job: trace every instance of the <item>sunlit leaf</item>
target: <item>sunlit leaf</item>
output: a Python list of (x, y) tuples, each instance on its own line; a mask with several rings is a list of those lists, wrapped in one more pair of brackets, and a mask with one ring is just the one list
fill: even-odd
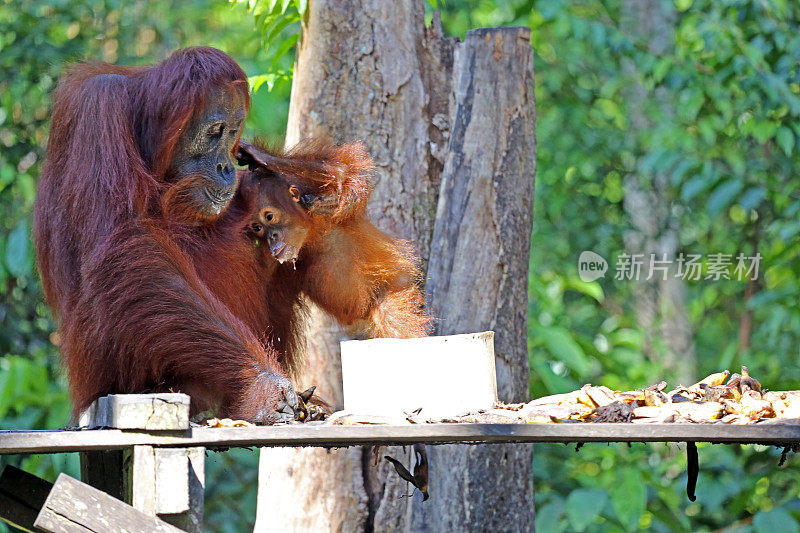
[(555, 359), (562, 362), (572, 369), (580, 376), (588, 376), (592, 368), (592, 365), (580, 346), (570, 335), (566, 329), (556, 326), (549, 327), (537, 327), (533, 333), (543, 340), (548, 349)]
[(292, 13), (279, 18), (272, 28), (269, 31), (269, 33), (265, 40), (266, 45), (269, 45), (287, 26), (300, 20), (300, 15)]

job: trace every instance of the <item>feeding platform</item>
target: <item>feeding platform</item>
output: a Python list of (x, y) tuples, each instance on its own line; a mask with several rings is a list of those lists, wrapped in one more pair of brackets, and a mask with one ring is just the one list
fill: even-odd
[[(714, 374), (692, 386), (667, 391), (663, 382), (645, 389), (623, 392), (587, 385), (577, 391), (538, 399), (526, 404), (497, 404), (492, 332), (402, 341), (387, 339), (343, 343), (345, 411), (333, 414), (328, 420), (258, 427), (244, 422), (211, 421), (202, 426), (189, 421), (189, 397), (182, 394), (111, 395), (98, 399), (79, 419), (80, 427), (45, 431), (0, 431), (0, 454), (81, 453), (81, 482), (61, 473), (55, 485), (9, 466), (0, 476), (0, 518), (27, 531), (202, 531), (206, 450), (224, 450), (235, 447), (325, 447), (510, 443), (687, 442), (688, 494), (692, 500), (699, 468), (696, 442), (762, 444), (784, 447), (784, 453), (800, 448), (800, 409), (800, 392), (766, 392), (746, 371), (730, 377), (728, 372)], [(428, 487), (427, 469), (423, 479), (414, 485)], [(412, 343), (414, 358), (405, 357), (407, 346)]]
[(81, 452), (83, 483), (62, 474), (55, 485), (10, 467), (0, 477), (0, 518), (30, 531), (69, 531), (77, 523), (87, 531), (96, 531), (98, 521), (106, 520), (106, 531), (122, 530), (130, 524), (147, 525), (146, 531), (202, 531), (205, 450), (222, 450), (234, 447), (341, 447), (365, 445), (539, 443), (634, 442), (688, 442), (692, 450), (694, 442), (768, 444), (792, 448), (800, 444), (800, 420), (777, 420), (748, 425), (679, 423), (628, 423), (428, 423), (339, 425), (322, 422), (246, 427), (207, 427), (188, 423), (188, 402), (179, 396), (132, 395), (107, 397), (95, 407), (94, 417), (83, 421), (117, 424), (121, 427), (35, 431), (0, 431), (0, 454), (28, 454)]

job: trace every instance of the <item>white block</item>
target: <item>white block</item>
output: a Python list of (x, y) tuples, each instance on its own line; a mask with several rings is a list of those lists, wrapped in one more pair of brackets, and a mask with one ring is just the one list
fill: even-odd
[(354, 414), (395, 415), (404, 411), (409, 412), (422, 407), (420, 417), (436, 419), (457, 416), (468, 412), (492, 408), (497, 401), (493, 331), (478, 333), (410, 339), (376, 339), (341, 342), (344, 402), (345, 410)]

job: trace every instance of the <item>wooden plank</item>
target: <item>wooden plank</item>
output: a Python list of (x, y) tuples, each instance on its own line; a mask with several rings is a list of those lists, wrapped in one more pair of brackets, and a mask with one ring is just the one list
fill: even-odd
[(35, 522), (35, 526), (45, 531), (55, 533), (86, 533), (90, 532), (103, 533), (143, 532), (176, 533), (181, 530), (157, 518), (145, 514), (97, 489), (61, 473), (58, 478)]
[(79, 418), (79, 426), (94, 428), (107, 427), (121, 429), (162, 430), (184, 430), (189, 428), (189, 396), (181, 393), (155, 393), (153, 394), (137, 394), (107, 395), (96, 400)]
[(0, 454), (55, 453), (80, 451), (121, 449), (136, 445), (149, 445), (159, 447), (205, 447), (211, 449), (231, 447), (276, 446), (306, 446), (339, 447), (357, 445), (403, 445), (418, 442), (431, 444), (458, 443), (529, 442), (683, 442), (688, 441), (726, 443), (800, 443), (800, 420), (789, 424), (763, 423), (753, 425), (701, 424), (583, 424), (437, 424), (338, 426), (309, 424), (236, 428), (192, 428), (189, 432), (169, 435), (117, 430), (50, 431), (0, 431)]
[(34, 525), (37, 515), (44, 504), (53, 484), (17, 468), (11, 465), (7, 465), (0, 476), (0, 520), (26, 532), (36, 532)]

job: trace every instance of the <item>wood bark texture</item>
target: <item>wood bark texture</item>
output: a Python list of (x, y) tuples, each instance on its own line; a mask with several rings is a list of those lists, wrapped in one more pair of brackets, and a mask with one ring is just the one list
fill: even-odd
[[(368, 208), (370, 218), (383, 230), (414, 243), (427, 271), (429, 304), (440, 321), (438, 335), (495, 329), (500, 400), (521, 401), (527, 398), (528, 362), (526, 343), (527, 290), (535, 158), (535, 107), (533, 89), (533, 55), (527, 28), (504, 28), (469, 31), (464, 43), (443, 36), (438, 16), (425, 28), (423, 1), (339, 0), (310, 2), (295, 68), (287, 136), (289, 146), (306, 137), (328, 136), (338, 141), (362, 140), (377, 163), (376, 184)], [(411, 489), (382, 458), (375, 466), (373, 456), (391, 455), (410, 464), (410, 452), (399, 448), (332, 450), (262, 449), (257, 531), (362, 531), (533, 530), (532, 452), (529, 445), (495, 445), (479, 447), (429, 447), (431, 499), (421, 505), (419, 493), (408, 499)], [(318, 309), (312, 309), (307, 324), (308, 367), (297, 386), (317, 385), (320, 395), (342, 408), (339, 344), (345, 333)]]

